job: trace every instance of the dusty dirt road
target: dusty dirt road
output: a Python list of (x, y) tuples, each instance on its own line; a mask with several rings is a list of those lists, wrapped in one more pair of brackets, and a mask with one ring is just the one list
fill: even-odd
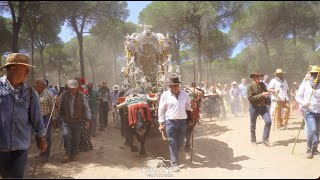
[[(175, 172), (169, 171), (164, 173), (155, 171), (155, 167), (149, 163), (160, 156), (168, 160), (169, 156), (168, 142), (161, 139), (161, 136), (153, 137), (148, 137), (146, 144), (147, 156), (141, 157), (136, 153), (130, 152), (129, 147), (123, 144), (125, 139), (120, 136), (120, 130), (109, 125), (107, 131), (103, 133), (98, 132), (97, 137), (91, 139), (94, 147), (93, 151), (80, 153), (79, 160), (65, 164), (61, 163), (64, 151), (59, 149), (61, 138), (61, 133), (53, 133), (53, 145), (49, 162), (45, 164), (36, 163), (37, 152), (33, 141), (29, 153), (29, 159), (26, 177), (31, 178), (162, 178), (167, 175), (171, 178), (319, 178), (320, 156), (315, 156), (312, 160), (304, 158), (306, 144), (304, 131), (302, 130), (293, 156), (291, 153), (301, 120), (300, 116), (292, 115), (289, 121), (288, 130), (276, 131), (271, 130), (270, 141), (274, 143), (274, 147), (266, 147), (261, 143), (264, 123), (260, 116), (257, 123), (257, 135), (258, 147), (253, 147), (250, 142), (249, 119), (248, 115), (243, 115), (239, 117), (230, 117), (210, 120), (206, 118), (202, 119), (200, 125), (195, 127), (194, 138), (194, 148), (193, 163), (190, 162), (190, 153), (182, 152), (187, 155), (179, 172)], [(33, 174), (34, 169), (37, 164), (34, 177)], [(136, 139), (134, 144), (138, 145)]]

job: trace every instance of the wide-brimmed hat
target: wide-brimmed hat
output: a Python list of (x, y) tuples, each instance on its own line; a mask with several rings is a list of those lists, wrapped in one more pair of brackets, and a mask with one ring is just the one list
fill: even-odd
[(181, 82), (180, 81), (178, 76), (173, 76), (168, 78), (170, 79), (167, 81), (168, 85), (173, 85), (183, 83)]
[(276, 69), (276, 73), (275, 71), (274, 75), (279, 74), (283, 74), (287, 72), (285, 72), (281, 69)]
[(256, 72), (250, 74), (250, 78), (253, 78), (254, 75), (259, 76), (260, 76), (260, 77), (264, 75), (258, 71), (254, 71)]
[(79, 85), (77, 80), (73, 79), (72, 79), (68, 81), (67, 84), (68, 88), (78, 88)]
[(232, 85), (237, 85), (237, 83), (238, 82), (234, 81), (233, 80)]
[(318, 65), (313, 65), (315, 66), (311, 66), (310, 74), (311, 73), (319, 73), (320, 71), (320, 66)]
[(107, 87), (107, 82), (103, 82), (99, 85), (102, 86)]
[(6, 63), (1, 67), (0, 67), (1, 69), (9, 65), (13, 65), (17, 64), (24, 65), (30, 67), (36, 67), (31, 65), (30, 64), (28, 57), (26, 55), (19, 53), (12, 53), (7, 56)]
[(115, 90), (113, 91), (119, 90), (119, 86), (118, 85), (114, 85), (112, 89)]

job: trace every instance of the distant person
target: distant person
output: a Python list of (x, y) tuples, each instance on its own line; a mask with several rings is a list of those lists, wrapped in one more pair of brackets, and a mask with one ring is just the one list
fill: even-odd
[(247, 91), (247, 87), (246, 80), (244, 77), (241, 81), (241, 83), (238, 87), (240, 91), (240, 96), (239, 94), (241, 106), (241, 110), (243, 113), (247, 113), (248, 109)]
[(265, 124), (263, 134), (263, 144), (268, 147), (270, 147), (273, 145), (269, 142), (269, 138), (272, 121), (267, 107), (268, 101), (269, 96), (268, 91), (263, 82), (260, 82), (260, 77), (261, 79), (262, 74), (258, 72), (254, 72), (250, 76), (253, 80), (253, 81), (248, 87), (248, 92), (247, 96), (250, 103), (249, 108), (250, 119), (250, 123), (251, 141), (252, 145), (257, 146), (256, 137), (256, 124), (257, 118), (260, 114), (265, 122)]
[(43, 121), (40, 108), (39, 99), (34, 90), (24, 82), (28, 76), (31, 67), (27, 56), (20, 53), (12, 53), (7, 56), (6, 63), (0, 69), (6, 68), (6, 75), (0, 78), (0, 176), (3, 178), (24, 178), (24, 175), (28, 157), (27, 155), (30, 144), (30, 138), (32, 133), (31, 128), (34, 130), (36, 139), (38, 140), (38, 147), (41, 153), (45, 152), (47, 148), (47, 145), (45, 137), (45, 132), (46, 130)]
[[(273, 93), (272, 96), (272, 100), (275, 104), (275, 123), (277, 129), (280, 130), (284, 130), (287, 128), (288, 120), (289, 122), (290, 110), (289, 96), (288, 92), (289, 88), (287, 81), (284, 77), (284, 73), (286, 73), (281, 69), (277, 69), (275, 73), (274, 73), (276, 77), (271, 80), (269, 84), (268, 91)], [(282, 114), (281, 112), (283, 108), (283, 112)], [(283, 118), (282, 119), (282, 115), (283, 113)]]
[(101, 88), (99, 90), (99, 123), (100, 127), (99, 129), (100, 131), (104, 131), (107, 128), (108, 124), (108, 113), (110, 110), (112, 106), (111, 105), (111, 100), (110, 91), (106, 82), (104, 82), (101, 84)]

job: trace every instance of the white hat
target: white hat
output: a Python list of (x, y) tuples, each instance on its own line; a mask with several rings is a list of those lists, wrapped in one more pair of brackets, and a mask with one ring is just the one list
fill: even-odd
[(233, 81), (232, 85), (236, 85), (238, 83), (235, 81)]
[(112, 89), (115, 90), (119, 90), (119, 86), (118, 85), (114, 85)]
[(69, 88), (78, 88), (79, 85), (77, 80), (72, 79), (70, 80), (69, 80), (67, 84)]

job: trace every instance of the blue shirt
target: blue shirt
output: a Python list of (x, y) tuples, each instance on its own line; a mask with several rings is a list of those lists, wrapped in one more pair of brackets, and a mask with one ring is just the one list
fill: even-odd
[(242, 83), (238, 86), (240, 93), (240, 97), (243, 98), (247, 98), (247, 85), (245, 85)]
[(52, 92), (53, 95), (56, 96), (58, 95), (58, 92), (53, 88), (48, 87), (48, 89), (51, 93)]
[[(14, 91), (10, 84), (7, 80), (6, 76), (0, 77), (0, 150), (26, 150), (29, 148), (31, 135), (31, 128), (33, 128), (35, 133), (38, 138), (45, 136), (45, 128), (43, 122), (42, 116), (40, 110), (39, 99), (34, 90), (32, 90), (32, 94), (30, 99), (29, 86), (23, 83), (18, 87)], [(29, 118), (29, 113), (30, 115), (30, 121)]]

